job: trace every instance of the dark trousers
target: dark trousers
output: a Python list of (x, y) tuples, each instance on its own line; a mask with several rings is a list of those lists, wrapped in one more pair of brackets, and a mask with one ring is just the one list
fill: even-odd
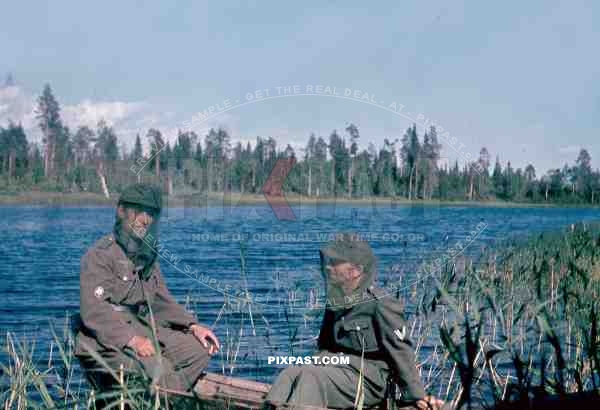
[[(310, 409), (315, 407), (342, 408), (353, 408), (357, 394), (357, 389), (359, 381), (359, 370), (353, 365), (303, 365), (289, 367), (282, 371), (275, 380), (267, 397), (271, 405), (297, 409)], [(363, 382), (364, 400), (363, 404), (365, 408), (381, 404), (385, 399), (388, 375), (390, 371), (379, 364), (365, 359), (363, 367)]]
[(117, 350), (105, 349), (97, 352), (105, 363), (100, 363), (87, 353), (78, 356), (82, 367), (97, 390), (108, 390), (120, 384), (107, 371), (105, 367), (107, 364), (118, 376), (121, 363), (124, 369), (125, 379), (132, 376), (142, 377), (146, 380), (165, 388), (180, 391), (188, 391), (192, 390), (197, 380), (207, 366), (210, 358), (208, 351), (191, 333), (186, 333), (168, 328), (160, 328), (157, 334), (161, 352), (149, 357), (139, 357), (132, 349)]

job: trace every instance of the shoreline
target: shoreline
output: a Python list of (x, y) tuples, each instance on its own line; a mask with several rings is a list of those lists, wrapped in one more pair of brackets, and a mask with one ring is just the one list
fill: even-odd
[[(309, 197), (290, 194), (283, 197), (271, 197), (271, 205), (276, 206), (288, 204), (293, 207), (302, 205), (313, 204), (334, 205), (332, 204), (367, 206), (371, 205), (390, 206), (390, 202), (394, 201), (395, 205), (400, 207), (409, 205), (424, 206), (461, 207), (521, 208), (594, 208), (599, 207), (588, 204), (563, 204), (529, 203), (498, 201), (467, 201), (409, 200), (405, 198), (380, 197), (358, 198)], [(0, 206), (70, 207), (115, 207), (119, 195), (113, 194), (110, 199), (98, 193), (69, 193), (30, 191), (16, 194), (0, 194)], [(243, 195), (237, 192), (228, 194), (211, 193), (208, 197), (204, 194), (193, 196), (173, 195), (169, 197), (165, 196), (164, 200), (167, 207), (182, 207), (203, 208), (210, 206), (229, 205), (227, 206), (261, 204), (268, 206), (269, 204), (264, 196), (259, 194), (249, 194)]]

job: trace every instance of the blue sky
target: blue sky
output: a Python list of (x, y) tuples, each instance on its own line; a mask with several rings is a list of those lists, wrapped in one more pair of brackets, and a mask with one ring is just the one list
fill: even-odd
[[(198, 125), (195, 130), (221, 125), (230, 130), (234, 140), (254, 140), (257, 135), (278, 137), (279, 144), (303, 145), (311, 132), (327, 137), (334, 128), (341, 132), (350, 121), (359, 126), (362, 147), (371, 142), (381, 145), (385, 137), (400, 137), (419, 114), (435, 122), (462, 144), (461, 155), (477, 155), (483, 145), (491, 154), (520, 168), (531, 162), (540, 172), (574, 161), (581, 146), (590, 150), (594, 167), (600, 167), (600, 54), (600, 5), (593, 1), (478, 2), (474, 1), (390, 2), (308, 1), (186, 2), (37, 2), (24, 0), (3, 6), (4, 18), (0, 26), (0, 74), (13, 71), (19, 87), (0, 90), (0, 125), (10, 119), (24, 122), (31, 135), (37, 136), (31, 111), (32, 101), (48, 81), (64, 108), (65, 121), (72, 127), (105, 118), (114, 124), (121, 138), (129, 144), (137, 131), (144, 134), (150, 126), (162, 128), (180, 127), (196, 113), (227, 99), (234, 107)], [(334, 86), (342, 96), (345, 89), (367, 93), (377, 104), (320, 95), (267, 99), (238, 107), (236, 101), (245, 102), (247, 94), (266, 89), (276, 96), (276, 88), (298, 85), (304, 94), (308, 85)], [(443, 155), (452, 160), (461, 156), (448, 144), (443, 144)], [(386, 110), (393, 101), (404, 106), (401, 116)]]

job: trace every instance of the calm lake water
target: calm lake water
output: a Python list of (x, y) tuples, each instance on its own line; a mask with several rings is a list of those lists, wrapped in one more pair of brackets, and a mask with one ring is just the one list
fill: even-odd
[[(308, 354), (314, 350), (321, 319), (321, 309), (314, 307), (314, 298), (323, 299), (315, 290), (322, 289), (318, 250), (328, 235), (340, 231), (357, 231), (369, 237), (379, 261), (380, 280), (402, 271), (409, 280), (419, 264), (467, 237), (483, 223), (485, 227), (466, 250), (466, 254), (475, 254), (483, 247), (510, 235), (525, 236), (529, 233), (558, 229), (579, 221), (599, 219), (598, 210), (569, 208), (508, 208), (470, 207), (380, 208), (375, 211), (369, 207), (329, 206), (294, 208), (296, 221), (278, 221), (270, 207), (239, 207), (231, 214), (218, 207), (203, 209), (170, 209), (161, 221), (161, 241), (168, 253), (160, 263), (170, 289), (177, 299), (196, 312), (201, 322), (213, 326), (223, 345), (223, 353), (212, 360), (210, 370), (269, 382), (280, 369), (266, 362), (269, 354)], [(0, 330), (3, 339), (9, 331), (22, 340), (36, 340), (36, 358), (47, 364), (51, 338), (50, 322), (61, 332), (66, 312), (77, 312), (79, 301), (79, 261), (85, 250), (103, 235), (111, 231), (114, 220), (114, 208), (76, 208), (0, 207), (0, 298)], [(249, 307), (235, 298), (247, 289), (257, 302)], [(245, 260), (246, 276), (241, 275), (240, 239), (245, 239), (247, 254)]]

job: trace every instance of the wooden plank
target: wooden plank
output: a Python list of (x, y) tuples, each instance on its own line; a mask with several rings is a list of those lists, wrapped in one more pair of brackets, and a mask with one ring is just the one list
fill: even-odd
[[(203, 408), (211, 409), (252, 410), (264, 409), (264, 401), (271, 386), (268, 384), (237, 378), (208, 373), (197, 384), (194, 390), (203, 402)], [(555, 395), (532, 399), (531, 408), (535, 410), (546, 410), (563, 409), (569, 407), (575, 409), (600, 409), (600, 396), (595, 392), (569, 394), (562, 396)], [(324, 408), (302, 405), (302, 409), (311, 410), (328, 410)], [(506, 403), (504, 409), (521, 408), (516, 403)], [(416, 409), (412, 407), (396, 407), (396, 410), (403, 410)], [(443, 409), (451, 409), (450, 403), (446, 403)]]
[(224, 376), (211, 373), (207, 373), (203, 378), (199, 380), (194, 389), (196, 393), (209, 408), (222, 409), (222, 408), (239, 409), (261, 409), (267, 394), (270, 388), (269, 384), (262, 383), (238, 378)]
[[(271, 386), (268, 384), (237, 378), (224, 376), (211, 373), (207, 373), (203, 378), (199, 380), (194, 389), (197, 396), (203, 401), (203, 408), (212, 409), (253, 410), (264, 409), (264, 403)], [(325, 408), (310, 406), (302, 406), (303, 409), (310, 410), (328, 410)], [(414, 407), (409, 407), (397, 408), (397, 410), (410, 409), (414, 409)], [(377, 410), (376, 407), (370, 410)]]

